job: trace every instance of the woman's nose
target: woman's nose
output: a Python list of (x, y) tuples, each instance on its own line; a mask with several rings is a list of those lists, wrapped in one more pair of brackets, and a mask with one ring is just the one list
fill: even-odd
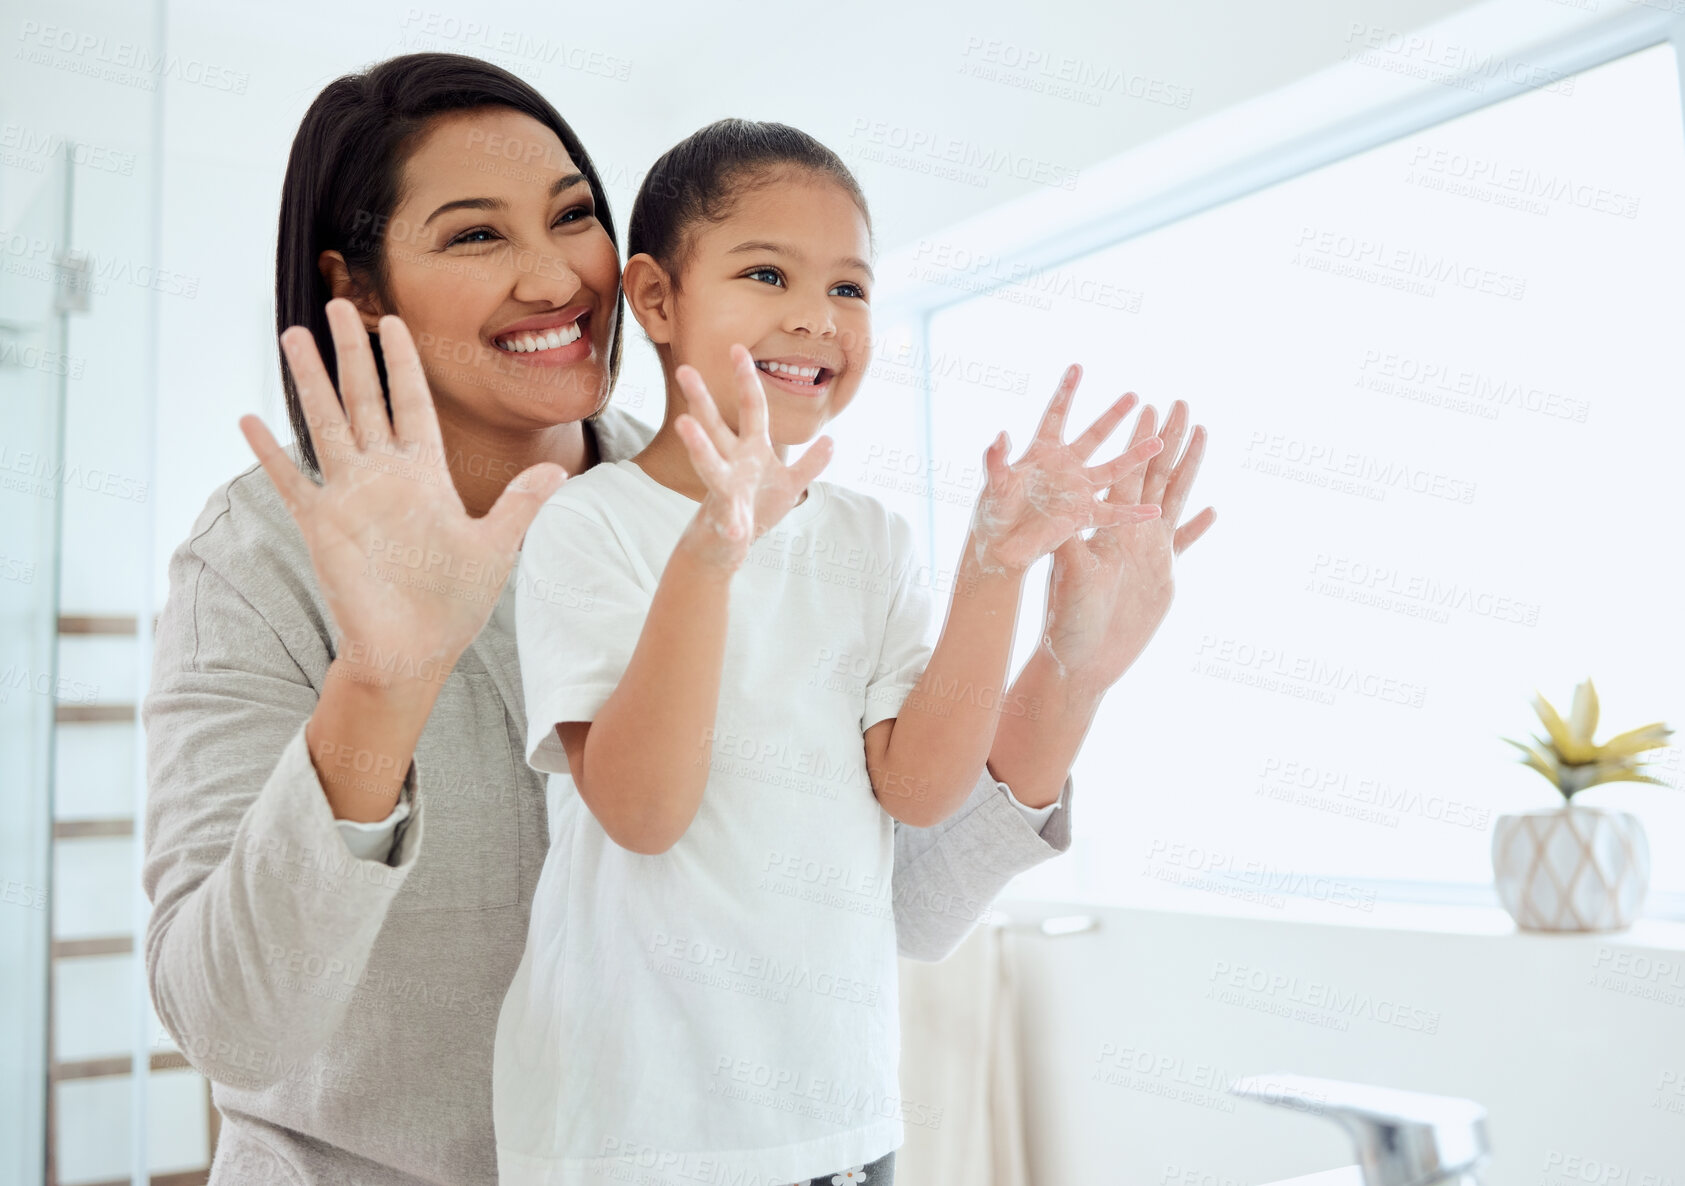
[(512, 295), (518, 301), (544, 303), (562, 306), (571, 303), (584, 285), (565, 254), (551, 249), (515, 248), (511, 254), (511, 265), (514, 271)]

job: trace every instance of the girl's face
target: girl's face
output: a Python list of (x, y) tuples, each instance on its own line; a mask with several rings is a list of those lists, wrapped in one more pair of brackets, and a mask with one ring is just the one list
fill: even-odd
[(723, 221), (702, 225), (689, 234), (669, 329), (672, 365), (688, 363), (699, 371), (727, 424), (736, 429), (738, 403), (729, 350), (737, 342), (745, 346), (755, 361), (767, 399), (769, 436), (775, 445), (795, 445), (809, 440), (849, 403), (859, 386), (870, 357), (870, 238), (865, 219), (847, 191), (824, 176), (805, 172), (746, 189)]
[(401, 199), (385, 230), (386, 296), (412, 333), (441, 419), (476, 420), (495, 430), (530, 430), (583, 419), (605, 403), (619, 281), (618, 251), (597, 216), (592, 191), (554, 132), (531, 117), (507, 108), (487, 108), (444, 115), (435, 121), (405, 165)]

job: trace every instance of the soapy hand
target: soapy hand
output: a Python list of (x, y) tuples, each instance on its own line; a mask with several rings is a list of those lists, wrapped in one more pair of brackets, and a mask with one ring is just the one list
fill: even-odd
[(688, 543), (705, 561), (732, 572), (741, 565), (752, 543), (785, 516), (831, 459), (832, 441), (821, 435), (793, 464), (786, 465), (777, 455), (770, 440), (765, 392), (748, 350), (739, 344), (730, 349), (739, 393), (737, 432), (725, 424), (699, 373), (689, 365), (678, 366), (674, 376), (688, 399), (690, 410), (674, 422), (696, 472), (709, 491), (685, 536)]
[(985, 452), (986, 483), (976, 506), (971, 526), (969, 556), (981, 575), (1018, 574), (1087, 528), (1104, 529), (1158, 518), (1159, 505), (1107, 502), (1102, 496), (1125, 476), (1146, 466), (1164, 445), (1158, 438), (1150, 435), (1110, 462), (1089, 467), (1085, 462), (1135, 406), (1134, 393), (1123, 395), (1075, 440), (1067, 444), (1062, 440), (1066, 417), (1082, 373), (1080, 366), (1069, 366), (1026, 452), (1016, 463), (1006, 463), (1010, 442), (1004, 430)]

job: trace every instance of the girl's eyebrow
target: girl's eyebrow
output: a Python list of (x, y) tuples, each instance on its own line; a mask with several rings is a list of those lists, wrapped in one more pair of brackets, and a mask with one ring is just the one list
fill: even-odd
[[(801, 252), (772, 242), (752, 240), (744, 242), (728, 250), (727, 254), (762, 252), (789, 256), (799, 260), (805, 258)], [(836, 261), (842, 266), (855, 268), (863, 272), (870, 279), (875, 281), (875, 276), (869, 264), (857, 257), (844, 257)]]
[[(447, 202), (436, 209), (421, 225), (426, 226), (441, 214), (455, 209), (499, 210), (506, 209), (507, 204), (502, 198), (470, 198)], [(583, 174), (577, 172), (557, 178), (549, 188), (547, 198), (553, 198), (565, 191), (587, 181)]]

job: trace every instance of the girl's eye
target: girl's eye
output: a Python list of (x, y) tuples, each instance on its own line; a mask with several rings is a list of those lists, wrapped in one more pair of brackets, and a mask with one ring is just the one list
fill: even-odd
[(849, 282), (844, 282), (832, 287), (831, 295), (839, 295), (859, 299), (865, 299), (866, 295), (865, 291), (860, 285)]
[(774, 284), (781, 286), (783, 282), (780, 274), (775, 268), (767, 267), (759, 267), (744, 274), (748, 278), (755, 278), (765, 276), (770, 276)]

